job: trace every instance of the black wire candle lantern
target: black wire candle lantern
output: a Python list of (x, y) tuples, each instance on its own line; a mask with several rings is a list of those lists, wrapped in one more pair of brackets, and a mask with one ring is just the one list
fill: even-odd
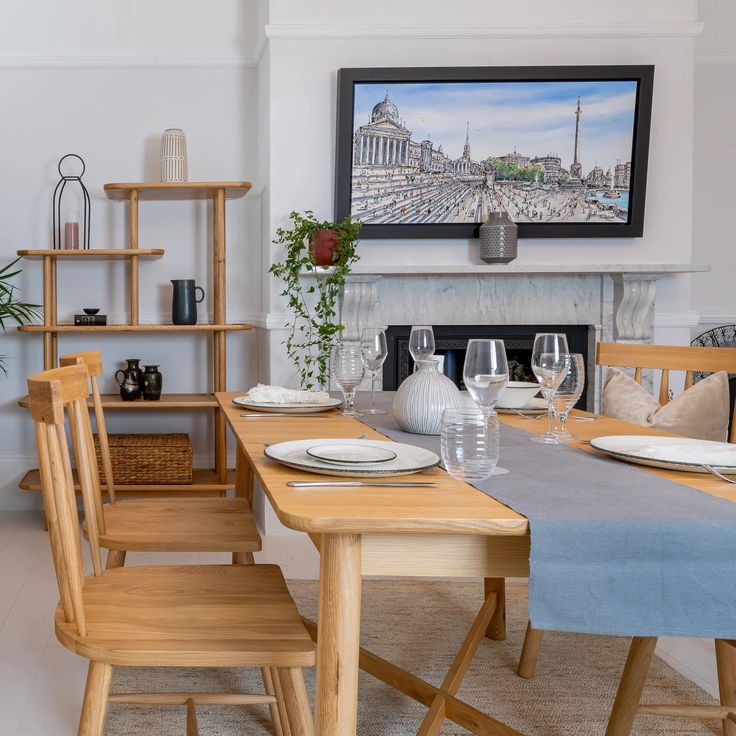
[[(81, 189), (83, 204), (82, 229), (82, 249), (90, 249), (90, 197), (82, 179), (86, 169), (85, 163), (81, 156), (74, 154), (66, 154), (59, 160), (58, 168), (60, 179), (54, 190), (53, 197), (53, 249), (60, 249), (70, 247), (69, 240), (76, 235), (77, 244), (79, 248), (78, 222), (76, 234), (72, 232), (70, 228), (65, 228), (66, 243), (62, 244), (61, 204), (67, 182), (76, 182)], [(65, 174), (62, 170), (62, 165), (65, 159), (76, 158), (81, 164), (81, 172), (77, 174)], [(65, 223), (70, 226), (74, 223)]]

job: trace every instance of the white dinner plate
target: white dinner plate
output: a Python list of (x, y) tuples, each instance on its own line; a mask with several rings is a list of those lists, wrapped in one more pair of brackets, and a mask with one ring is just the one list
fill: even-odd
[(500, 414), (516, 414), (519, 412), (532, 416), (542, 415), (547, 413), (547, 400), (540, 398), (531, 398), (523, 407), (516, 409), (509, 409), (496, 406), (495, 411)]
[(237, 405), (257, 412), (295, 414), (312, 413), (326, 411), (336, 408), (342, 404), (342, 399), (330, 398), (324, 401), (311, 403), (278, 403), (254, 402), (247, 396), (239, 396), (231, 400)]
[(359, 465), (383, 463), (393, 460), (397, 457), (397, 453), (384, 447), (356, 443), (347, 444), (337, 443), (322, 444), (308, 447), (306, 451), (309, 456), (332, 464), (345, 465)]
[[(335, 476), (380, 477), (405, 475), (420, 472), (437, 466), (441, 460), (436, 454), (423, 448), (389, 441), (322, 438), (318, 439), (297, 440), (273, 444), (264, 449), (265, 456), (284, 465), (308, 472)], [(378, 463), (342, 466), (310, 456), (307, 450), (316, 446), (335, 446), (340, 444), (349, 446), (362, 445), (390, 451), (397, 455), (394, 459)]]
[[(736, 474), (736, 465), (721, 465), (717, 460), (718, 450), (728, 450), (732, 453), (736, 453), (736, 447), (727, 443), (701, 440), (690, 438), (643, 435), (601, 436), (590, 441), (591, 446), (609, 455), (631, 463), (660, 468), (698, 473), (709, 473), (701, 464), (707, 464), (724, 474)], [(683, 459), (665, 459), (657, 456), (659, 452), (668, 452), (680, 452)]]

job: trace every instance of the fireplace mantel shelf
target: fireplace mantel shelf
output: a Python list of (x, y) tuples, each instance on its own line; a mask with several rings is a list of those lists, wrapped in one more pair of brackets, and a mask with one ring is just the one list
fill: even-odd
[(358, 262), (350, 274), (355, 276), (386, 275), (417, 276), (440, 275), (472, 276), (487, 275), (546, 275), (553, 276), (557, 275), (632, 274), (674, 274), (710, 272), (710, 265), (690, 264), (589, 264), (585, 265), (565, 264), (543, 264), (539, 265), (525, 264), (498, 265), (464, 264), (457, 265), (449, 264), (427, 265), (373, 265)]

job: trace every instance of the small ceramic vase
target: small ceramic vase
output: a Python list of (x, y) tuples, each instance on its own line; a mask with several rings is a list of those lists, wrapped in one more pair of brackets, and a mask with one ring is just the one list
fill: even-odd
[(115, 378), (120, 387), (120, 396), (123, 401), (133, 401), (140, 397), (141, 393), (141, 384), (139, 378), (140, 369), (136, 367), (139, 360), (129, 359), (127, 368), (116, 371)]
[(405, 431), (417, 434), (440, 435), (442, 413), (446, 408), (462, 406), (463, 402), (460, 392), (456, 385), (438, 370), (439, 363), (436, 359), (416, 360), (416, 372), (411, 375), (400, 385), (393, 404), (394, 415), (399, 426)]
[(162, 388), (162, 375), (158, 368), (158, 365), (146, 365), (143, 375), (142, 382), (142, 395), (144, 400), (155, 401), (160, 399)]
[(188, 182), (188, 166), (186, 140), (184, 132), (180, 129), (166, 129), (162, 135), (160, 160), (161, 166), (161, 182)]

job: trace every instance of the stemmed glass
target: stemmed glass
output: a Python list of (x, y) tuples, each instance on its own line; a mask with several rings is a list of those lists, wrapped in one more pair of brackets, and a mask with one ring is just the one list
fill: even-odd
[(365, 370), (359, 343), (342, 343), (333, 347), (330, 355), (331, 375), (343, 393), (344, 401), (342, 416), (354, 416), (356, 412), (354, 406), (355, 394), (364, 376)]
[(362, 330), (360, 348), (363, 363), (371, 379), (371, 401), (370, 408), (359, 412), (363, 414), (386, 414), (386, 411), (375, 407), (375, 386), (376, 374), (380, 370), (388, 355), (386, 336), (384, 330), (380, 328), (370, 327)]
[(537, 333), (532, 351), (531, 367), (540, 385), (542, 393), (548, 404), (548, 431), (540, 436), (531, 438), (532, 442), (547, 444), (561, 444), (553, 432), (554, 406), (554, 397), (557, 389), (564, 379), (568, 372), (570, 359), (566, 335), (555, 333)]
[[(502, 340), (490, 339), (472, 339), (468, 342), (463, 372), (463, 380), (470, 395), (480, 410), (487, 426), (495, 415), (494, 408), (496, 403), (506, 387), (509, 377), (508, 363), (504, 344)], [(494, 475), (505, 474), (509, 472), (502, 468), (495, 468)]]
[(409, 351), (415, 363), (420, 360), (428, 359), (434, 355), (435, 349), (435, 341), (432, 326), (421, 325), (412, 327), (409, 340)]
[(570, 411), (581, 397), (585, 383), (585, 366), (583, 356), (578, 353), (571, 353), (569, 367), (567, 374), (557, 389), (554, 396), (555, 416), (558, 422), (558, 426), (553, 433), (561, 441), (565, 442), (578, 438), (569, 432), (568, 417)]

